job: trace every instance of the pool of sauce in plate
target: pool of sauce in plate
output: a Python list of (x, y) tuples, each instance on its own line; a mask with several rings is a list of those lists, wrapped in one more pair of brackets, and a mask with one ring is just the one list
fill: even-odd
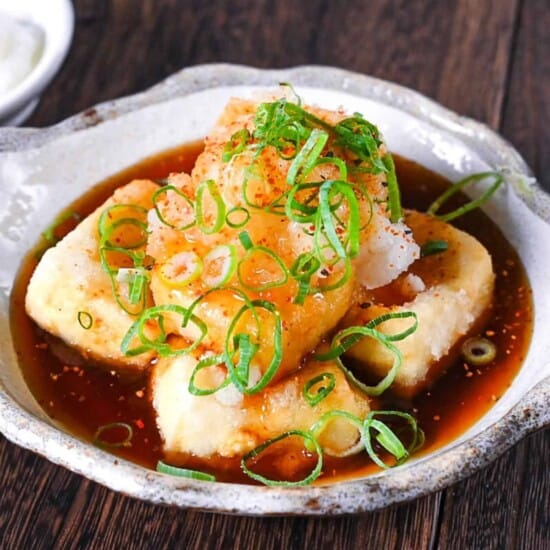
[[(114, 372), (87, 365), (81, 357), (41, 331), (25, 313), (24, 300), (27, 285), (45, 243), (40, 243), (24, 262), (15, 283), (11, 301), (11, 322), (14, 344), (25, 379), (34, 396), (50, 417), (84, 440), (92, 441), (98, 427), (115, 422), (123, 422), (133, 426), (132, 446), (110, 447), (110, 452), (152, 469), (162, 457), (161, 442), (147, 389), (147, 378), (125, 378)], [(408, 403), (400, 403), (401, 408), (414, 414), (425, 433), (426, 441), (420, 453), (425, 454), (452, 441), (477, 421), (506, 391), (520, 367), (527, 351), (532, 331), (532, 298), (526, 275), (517, 255), (500, 231), (482, 211), (478, 210), (457, 219), (453, 224), (475, 236), (490, 252), (497, 277), (493, 312), (482, 333), (496, 344), (498, 350), (496, 360), (483, 368), (472, 368), (459, 359), (428, 391), (424, 391)], [(203, 145), (198, 141), (146, 159), (100, 183), (71, 205), (68, 211), (77, 212), (82, 219), (109, 197), (115, 188), (138, 178), (160, 179), (173, 172), (190, 171)], [(450, 184), (444, 178), (409, 160), (395, 156), (396, 166), (404, 206), (422, 211)], [(364, 453), (345, 459), (325, 458), (321, 483), (349, 477), (361, 476), (377, 470)], [(218, 480), (251, 483), (250, 479), (240, 471), (239, 460), (214, 458), (207, 461), (182, 455), (178, 465), (215, 473)], [(56, 237), (60, 237), (75, 227), (76, 221), (71, 217), (56, 228)], [(395, 407), (396, 403), (388, 393), (379, 404), (384, 408)], [(104, 437), (123, 438), (126, 433), (114, 432)], [(457, 196), (452, 208), (465, 199)]]

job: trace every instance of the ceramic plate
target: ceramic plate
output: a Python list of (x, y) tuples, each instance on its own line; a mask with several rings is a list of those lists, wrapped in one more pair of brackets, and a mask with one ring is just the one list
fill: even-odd
[[(118, 491), (141, 499), (196, 509), (245, 514), (335, 514), (373, 510), (439, 490), (483, 467), (528, 433), (550, 423), (548, 400), (550, 393), (550, 285), (546, 282), (550, 267), (550, 199), (536, 183), (522, 159), (512, 147), (485, 126), (452, 113), (415, 92), (387, 82), (333, 68), (301, 67), (285, 70), (262, 70), (230, 65), (206, 65), (183, 70), (142, 94), (103, 104), (44, 130), (0, 129), (0, 374), (0, 429), (8, 439), (78, 473)], [(300, 488), (274, 488), (203, 482), (161, 475), (115, 457), (70, 435), (46, 416), (25, 386), (12, 346), (8, 318), (9, 293), (21, 259), (58, 212), (94, 184), (145, 157), (206, 135), (230, 96), (250, 96), (255, 90), (275, 87), (281, 81), (292, 82), (305, 101), (332, 109), (344, 105), (349, 112), (359, 111), (381, 128), (391, 150), (414, 160), (454, 181), (473, 172), (496, 170), (503, 171), (508, 184), (486, 209), (521, 255), (533, 288), (535, 308), (534, 332), (529, 353), (511, 387), (488, 413), (457, 440), (433, 453), (408, 462), (403, 466), (368, 477), (331, 485)]]

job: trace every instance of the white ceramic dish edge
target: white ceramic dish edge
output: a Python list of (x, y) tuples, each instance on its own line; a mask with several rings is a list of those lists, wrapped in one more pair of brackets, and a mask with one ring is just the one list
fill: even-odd
[[(548, 424), (550, 417), (547, 407), (550, 381), (546, 378), (524, 396), (514, 409), (479, 435), (434, 456), (420, 461), (412, 468), (404, 468), (369, 478), (323, 487), (312, 487), (296, 490), (217, 484), (215, 492), (205, 483), (162, 477), (126, 462), (121, 461), (62, 432), (19, 407), (9, 394), (0, 394), (1, 429), (8, 438), (47, 457), (51, 460), (122, 492), (156, 502), (227, 512), (253, 514), (332, 514), (371, 510), (416, 497), (446, 486), (477, 470), (529, 432)], [(337, 69), (320, 67), (299, 67), (287, 70), (267, 71), (229, 65), (207, 65), (184, 70), (142, 94), (103, 104), (45, 130), (3, 130), (0, 134), (0, 151), (37, 147), (59, 137), (152, 104), (207, 88), (242, 84), (271, 86), (280, 81), (290, 81), (299, 86), (312, 85), (368, 97), (399, 108), (444, 129), (463, 140), (470, 141), (488, 151), (487, 162), (494, 166), (507, 166), (518, 185), (518, 191), (525, 202), (545, 220), (549, 220), (550, 200), (530, 178), (529, 171), (517, 153), (503, 140), (483, 125), (460, 117), (418, 94), (399, 86)], [(36, 422), (40, 422), (40, 431), (36, 431)]]

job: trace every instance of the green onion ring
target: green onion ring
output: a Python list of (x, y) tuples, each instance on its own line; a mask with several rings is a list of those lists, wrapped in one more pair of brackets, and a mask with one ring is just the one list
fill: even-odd
[[(242, 286), (248, 290), (255, 292), (261, 292), (273, 288), (282, 286), (286, 284), (288, 280), (288, 270), (279, 255), (267, 247), (258, 245), (247, 248), (245, 256), (238, 262), (237, 271), (238, 279)], [(242, 272), (243, 266), (254, 254), (263, 254), (269, 257), (274, 261), (281, 272), (280, 278), (269, 282), (257, 285), (252, 285), (248, 284)]]
[(165, 225), (171, 228), (179, 231), (183, 231), (193, 227), (196, 223), (196, 218), (184, 225), (177, 226), (167, 221), (162, 214), (158, 206), (159, 195), (170, 192), (171, 191), (175, 193), (186, 201), (192, 211), (195, 211), (195, 205), (191, 199), (180, 189), (172, 185), (166, 185), (155, 191), (151, 199), (155, 211), (160, 221)]
[(77, 319), (80, 326), (85, 330), (89, 330), (93, 325), (93, 318), (91, 314), (89, 312), (85, 311), (79, 311), (77, 315)]
[[(131, 441), (133, 437), (133, 431), (132, 427), (128, 424), (123, 422), (114, 422), (99, 427), (96, 431), (93, 437), (93, 443), (98, 446), (103, 447), (110, 447), (114, 448), (123, 447), (127, 447), (131, 446)], [(101, 437), (103, 433), (111, 429), (116, 429), (121, 428), (127, 430), (127, 436), (122, 440), (116, 443), (112, 443), (102, 440)]]
[[(196, 222), (199, 229), (206, 234), (213, 234), (219, 232), (225, 220), (225, 212), (226, 208), (215, 182), (211, 180), (204, 180), (197, 186), (195, 208)], [(216, 206), (216, 216), (215, 221), (212, 226), (207, 226), (205, 222), (203, 207), (203, 197), (205, 192), (209, 193)]]
[(223, 388), (229, 385), (231, 381), (229, 377), (226, 377), (221, 384), (213, 388), (203, 389), (197, 387), (195, 383), (196, 377), (200, 371), (206, 368), (224, 363), (224, 357), (223, 353), (218, 355), (208, 356), (203, 358), (198, 362), (193, 371), (189, 381), (188, 388), (189, 393), (196, 396), (202, 396), (211, 395)]
[[(336, 385), (336, 378), (334, 374), (330, 372), (325, 372), (309, 380), (304, 384), (302, 392), (304, 399), (312, 408), (322, 401), (332, 392)], [(310, 393), (310, 390), (319, 383), (326, 383), (326, 386), (320, 388), (314, 393)]]
[[(470, 175), (464, 178), (450, 187), (437, 199), (428, 208), (427, 213), (432, 215), (445, 222), (450, 221), (471, 211), (483, 205), (497, 190), (504, 182), (502, 175), (496, 172), (483, 172)], [(487, 178), (494, 178), (494, 182), (490, 186), (479, 198), (473, 200), (451, 212), (443, 215), (438, 215), (437, 212), (444, 203), (452, 196), (465, 187), (475, 182)]]
[(317, 441), (320, 435), (331, 421), (336, 418), (342, 418), (348, 421), (358, 429), (359, 439), (356, 444), (342, 452), (335, 452), (323, 447), (323, 452), (329, 456), (340, 457), (349, 456), (358, 452), (364, 447), (363, 438), (363, 422), (360, 418), (345, 410), (330, 410), (323, 414), (311, 427), (309, 431)]
[[(390, 411), (380, 410), (369, 412), (363, 423), (363, 436), (366, 450), (372, 460), (380, 467), (384, 469), (402, 464), (409, 457), (411, 453), (418, 449), (424, 441), (424, 436), (422, 431), (418, 426), (416, 419), (410, 414), (399, 411)], [(374, 416), (396, 416), (405, 419), (410, 426), (413, 433), (413, 439), (410, 445), (406, 447), (392, 430), (380, 420), (376, 420)], [(376, 437), (378, 443), (394, 457), (396, 461), (395, 465), (391, 466), (382, 461), (372, 446), (371, 429), (379, 433)]]
[[(318, 478), (322, 471), (323, 461), (323, 456), (321, 447), (317, 441), (310, 433), (299, 430), (290, 430), (270, 439), (246, 454), (241, 461), (241, 468), (246, 475), (255, 480), (265, 485), (270, 486), (292, 487), (308, 485)], [(280, 441), (293, 436), (297, 436), (302, 438), (305, 443), (309, 443), (313, 448), (318, 457), (315, 467), (308, 476), (301, 480), (297, 481), (282, 481), (272, 480), (251, 471), (246, 464), (248, 460), (255, 458), (270, 446)]]
[(183, 468), (172, 466), (163, 462), (159, 460), (156, 466), (156, 471), (160, 473), (166, 474), (178, 477), (182, 477), (189, 478), (197, 480), (214, 482), (216, 481), (216, 477), (210, 474), (203, 472), (195, 470)]
[[(249, 211), (243, 207), (237, 206), (232, 208), (226, 213), (226, 217), (225, 222), (229, 227), (234, 228), (238, 228), (242, 227), (247, 224), (251, 216)], [(244, 219), (241, 221), (234, 221), (233, 217), (239, 214), (244, 214)]]

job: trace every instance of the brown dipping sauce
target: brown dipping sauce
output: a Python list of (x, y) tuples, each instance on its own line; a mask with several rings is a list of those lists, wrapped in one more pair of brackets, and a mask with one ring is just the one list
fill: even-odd
[[(37, 327), (24, 311), (25, 295), (29, 280), (37, 263), (36, 252), (45, 248), (42, 242), (24, 261), (15, 283), (11, 299), (11, 322), (14, 344), (25, 379), (34, 396), (50, 417), (84, 440), (92, 441), (98, 427), (117, 422), (127, 423), (133, 427), (131, 446), (107, 448), (110, 452), (154, 470), (158, 460), (163, 458), (161, 439), (156, 426), (155, 415), (148, 394), (146, 377), (126, 379), (113, 371), (109, 372), (89, 365), (77, 353), (67, 353), (67, 348)], [(398, 407), (415, 415), (427, 438), (420, 454), (428, 453), (456, 438), (478, 420), (506, 391), (519, 369), (526, 354), (531, 337), (533, 313), (531, 291), (523, 268), (516, 253), (493, 222), (478, 209), (452, 223), (475, 237), (490, 251), (496, 276), (494, 310), (482, 333), (497, 345), (497, 358), (483, 368), (470, 367), (459, 359), (430, 390), (420, 394), (408, 403), (398, 402), (387, 392), (380, 401), (381, 408), (389, 409)], [(173, 172), (190, 171), (204, 146), (199, 142), (183, 146), (146, 159), (95, 186), (68, 209), (84, 218), (108, 198), (116, 188), (138, 178), (161, 179)], [(404, 206), (422, 211), (450, 185), (446, 179), (409, 160), (395, 156), (395, 162)], [(240, 459), (211, 458), (207, 460), (183, 455), (177, 465), (213, 473), (219, 481), (254, 483), (240, 469)], [(343, 478), (360, 476), (378, 470), (366, 454), (362, 453), (353, 457), (342, 459), (324, 457), (323, 473), (318, 482), (328, 482)], [(60, 238), (75, 226), (76, 222), (71, 218), (56, 229), (56, 237)], [(461, 195), (449, 206), (453, 208), (465, 200)], [(116, 433), (111, 436), (123, 439), (127, 432)], [(262, 465), (262, 473), (269, 476), (269, 470)]]

